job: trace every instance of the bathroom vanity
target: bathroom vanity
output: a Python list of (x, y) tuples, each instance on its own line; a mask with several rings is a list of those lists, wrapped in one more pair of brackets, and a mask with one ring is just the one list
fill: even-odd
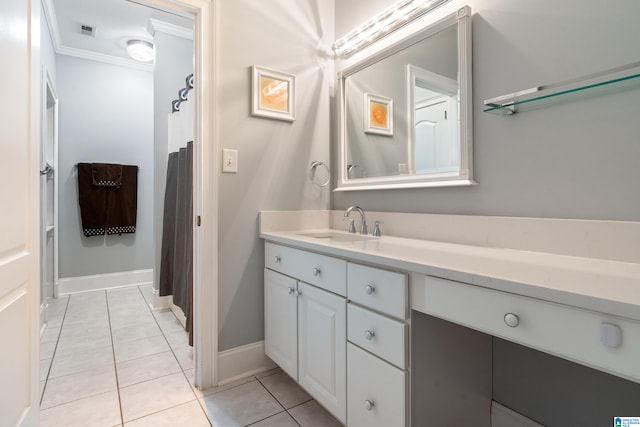
[[(333, 224), (343, 228), (342, 212), (262, 212), (260, 235), (265, 241), (265, 353), (337, 418), (348, 426), (457, 425), (463, 426), (538, 425), (492, 400), (493, 337), (547, 353), (640, 384), (640, 263), (529, 250), (521, 240), (522, 248), (492, 247), (488, 237), (484, 245), (428, 240), (415, 231), (416, 239), (387, 235), (377, 238), (336, 230)], [(519, 227), (541, 227), (540, 222), (521, 220), (504, 225), (516, 237)], [(385, 223), (390, 229), (394, 220), (407, 222), (403, 214), (386, 214)], [(414, 215), (412, 221), (442, 220), (442, 216)], [(602, 227), (584, 222), (565, 226)], [(550, 221), (549, 228), (559, 225)]]

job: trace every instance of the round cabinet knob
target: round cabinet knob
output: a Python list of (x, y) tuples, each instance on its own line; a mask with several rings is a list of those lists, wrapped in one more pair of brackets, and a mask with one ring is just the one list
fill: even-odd
[(320, 268), (317, 268), (317, 267), (313, 269), (313, 275), (316, 276), (320, 276), (321, 272)]
[(281, 257), (278, 255), (276, 255), (275, 258), (275, 263), (279, 264), (281, 261)]
[(511, 313), (507, 313), (504, 317), (504, 321), (507, 326), (514, 328), (518, 326), (519, 324), (519, 317), (515, 314)]
[(373, 401), (371, 400), (365, 400), (364, 405), (366, 409), (366, 410), (371, 411), (375, 405)]
[(288, 292), (289, 294), (293, 294), (295, 291), (295, 289), (291, 287), (288, 287)]
[(369, 295), (370, 295), (375, 291), (375, 287), (372, 285), (366, 285), (365, 288), (365, 293)]
[(294, 291), (294, 296), (299, 297), (302, 295), (302, 292), (297, 290)]
[(369, 340), (373, 339), (374, 335), (375, 337), (375, 332), (371, 330), (366, 330), (364, 334), (366, 339)]

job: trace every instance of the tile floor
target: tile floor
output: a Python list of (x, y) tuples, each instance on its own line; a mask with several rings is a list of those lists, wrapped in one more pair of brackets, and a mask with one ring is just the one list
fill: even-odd
[(171, 311), (152, 311), (149, 306), (151, 285), (76, 294), (49, 301), (49, 322), (41, 338), (41, 426), (103, 426), (107, 427), (172, 426), (223, 426), (288, 427), (341, 426), (338, 422), (283, 372), (277, 369), (223, 386), (202, 391), (192, 386), (193, 371), (192, 350), (188, 345), (187, 335)]

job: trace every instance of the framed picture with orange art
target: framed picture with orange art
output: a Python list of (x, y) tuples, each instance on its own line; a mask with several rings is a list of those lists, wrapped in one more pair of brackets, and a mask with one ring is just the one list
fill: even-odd
[(391, 136), (393, 135), (393, 99), (367, 93), (364, 93), (364, 133), (377, 134)]
[(288, 121), (295, 121), (295, 76), (290, 74), (277, 71), (254, 65), (252, 68), (252, 115)]

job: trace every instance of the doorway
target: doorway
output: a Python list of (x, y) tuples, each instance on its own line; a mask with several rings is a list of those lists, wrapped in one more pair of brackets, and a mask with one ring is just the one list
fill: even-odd
[[(212, 104), (213, 78), (213, 4), (209, 1), (184, 0), (169, 3), (159, 0), (149, 0), (136, 3), (174, 13), (193, 15), (195, 24), (194, 38), (195, 80), (194, 96), (196, 128), (194, 138), (194, 219), (198, 218), (199, 226), (194, 228), (194, 333), (195, 365), (194, 380), (196, 385), (203, 389), (217, 384), (217, 307), (215, 303), (217, 292), (217, 275), (215, 269), (217, 265), (217, 180), (214, 167), (215, 161), (214, 120)], [(43, 280), (42, 299), (53, 293), (46, 289), (46, 280)], [(46, 314), (41, 317), (46, 320)]]
[(47, 69), (43, 69), (42, 90), (42, 100), (40, 160), (40, 210), (41, 227), (40, 238), (41, 258), (40, 267), (41, 271), (40, 284), (40, 330), (42, 331), (46, 325), (47, 317), (47, 299), (57, 297), (54, 284), (57, 280), (57, 242), (58, 234), (56, 230), (57, 218), (57, 208), (56, 177), (54, 172), (57, 168), (58, 122), (58, 98), (50, 75)]

